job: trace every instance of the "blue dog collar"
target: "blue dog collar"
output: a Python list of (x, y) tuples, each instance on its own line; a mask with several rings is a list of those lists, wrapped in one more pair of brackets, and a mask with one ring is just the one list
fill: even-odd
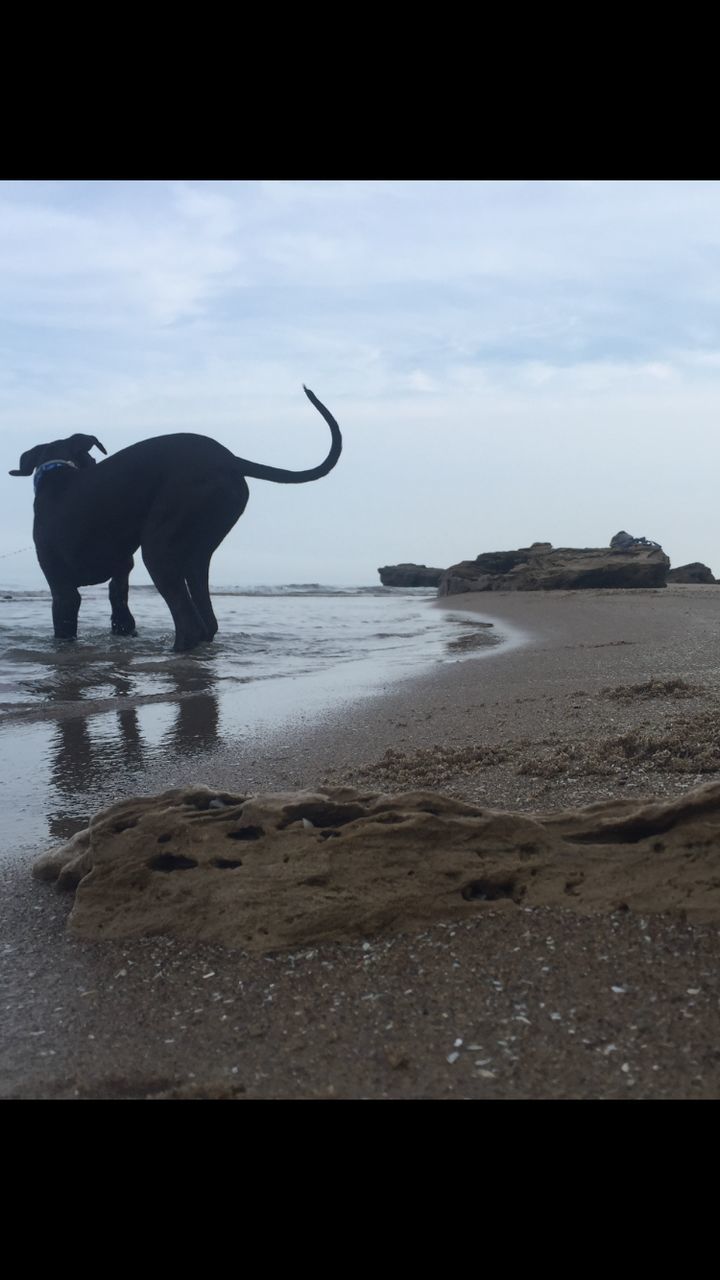
[(37, 490), (39, 482), (45, 472), (62, 467), (70, 467), (74, 469), (78, 469), (75, 463), (67, 460), (61, 460), (50, 460), (42, 464), (36, 468), (33, 479), (35, 492)]

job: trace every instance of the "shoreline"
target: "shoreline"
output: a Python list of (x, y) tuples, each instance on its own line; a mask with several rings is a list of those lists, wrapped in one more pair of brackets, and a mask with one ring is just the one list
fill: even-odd
[[(224, 646), (206, 646), (195, 655), (156, 655), (148, 660), (142, 648), (93, 645), (91, 655), (100, 668), (83, 684), (83, 649), (61, 653), (61, 679), (50, 678), (50, 697), (41, 697), (42, 680), (31, 701), (6, 705), (0, 725), (0, 771), (4, 780), (6, 802), (0, 856), (4, 856), (9, 844), (68, 837), (119, 796), (181, 785), (199, 772), (210, 782), (221, 759), (271, 759), (283, 751), (282, 740), (335, 717), (344, 720), (368, 702), (445, 663), (492, 655), (497, 646), (493, 627), (456, 610), (426, 613), (424, 600), (410, 602), (411, 625), (400, 619), (400, 632), (408, 631), (410, 648), (368, 652), (361, 646), (355, 659), (337, 659), (325, 668), (242, 677), (228, 667)], [(161, 688), (143, 683), (148, 669)], [(382, 629), (383, 619), (376, 616), (370, 626)], [(390, 629), (399, 622), (391, 605)], [(35, 778), (32, 794), (27, 790), (27, 776)], [(286, 610), (288, 605), (278, 599), (277, 610)]]
[[(362, 942), (326, 944), (264, 957), (156, 937), (116, 943), (83, 943), (64, 934), (70, 899), (29, 878), (29, 863), (41, 850), (26, 844), (3, 872), (7, 920), (3, 978), (8, 1034), (0, 1056), (0, 1097), (712, 1097), (720, 1087), (717, 1045), (720, 1021), (713, 987), (720, 947), (716, 925), (691, 926), (675, 913), (639, 919), (631, 912), (581, 917), (559, 909), (484, 909), (477, 919), (401, 935), (389, 932)], [(504, 593), (443, 598), (431, 607), (477, 614), (527, 633), (521, 647), (500, 646), (485, 660), (444, 663), (312, 721), (299, 721), (264, 746), (260, 738), (216, 748), (188, 780), (251, 791), (313, 789), (328, 781), (381, 790), (437, 789), (497, 809), (548, 811), (610, 798), (671, 797), (720, 777), (720, 761), (707, 753), (720, 706), (720, 594), (707, 587), (672, 586), (662, 590)], [(613, 756), (612, 744), (630, 733), (646, 744), (645, 756)], [(157, 769), (147, 774), (147, 793), (175, 784)], [(675, 734), (679, 750), (662, 752), (661, 743)]]

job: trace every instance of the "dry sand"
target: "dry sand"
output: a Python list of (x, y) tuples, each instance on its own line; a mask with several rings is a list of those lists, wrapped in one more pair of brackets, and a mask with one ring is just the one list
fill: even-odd
[[(5, 869), (4, 1040), (0, 1063), (2, 1097), (715, 1098), (720, 1090), (717, 925), (683, 918), (684, 885), (666, 887), (667, 912), (612, 909), (588, 917), (559, 907), (483, 903), (479, 915), (264, 955), (164, 937), (88, 943), (64, 932), (72, 898), (29, 878), (28, 860)], [(572, 808), (588, 803), (654, 797), (666, 801), (720, 777), (720, 589), (676, 586), (664, 590), (507, 594), (443, 601), (527, 631), (528, 644), (443, 667), (327, 719), (269, 751), (252, 742), (240, 757), (220, 751), (199, 782), (238, 791), (353, 786), (363, 791), (440, 790), (474, 805), (523, 813)]]

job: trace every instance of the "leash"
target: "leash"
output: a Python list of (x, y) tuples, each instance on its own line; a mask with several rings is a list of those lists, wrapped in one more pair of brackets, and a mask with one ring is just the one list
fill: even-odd
[(29, 546), (9, 553), (5, 553), (0, 555), (0, 559), (8, 558), (15, 555), (20, 554), (26, 551), (30, 550), (34, 550), (34, 546)]

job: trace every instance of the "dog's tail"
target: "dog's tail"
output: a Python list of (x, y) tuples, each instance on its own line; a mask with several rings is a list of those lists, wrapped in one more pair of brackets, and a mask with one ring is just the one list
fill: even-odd
[(304, 386), (305, 394), (329, 425), (331, 434), (331, 448), (325, 460), (318, 466), (312, 469), (297, 471), (292, 471), (256, 463), (241, 458), (237, 459), (244, 476), (285, 484), (300, 484), (320, 479), (331, 471), (338, 461), (342, 448), (342, 438), (337, 422), (328, 410), (308, 388)]

